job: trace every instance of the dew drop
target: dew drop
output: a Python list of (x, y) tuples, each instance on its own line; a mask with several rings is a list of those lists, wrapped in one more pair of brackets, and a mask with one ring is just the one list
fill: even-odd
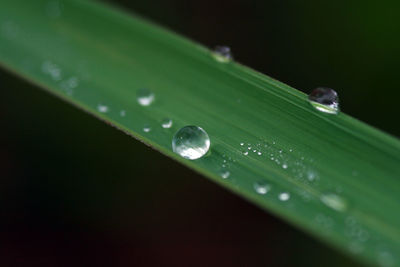
[(246, 151), (242, 154), (247, 155), (248, 155), (248, 151)]
[(162, 128), (168, 129), (166, 128), (171, 128), (173, 124), (173, 121), (171, 119), (167, 118), (166, 118), (162, 120), (161, 124)]
[(288, 201), (290, 198), (290, 194), (287, 192), (284, 192), (280, 193), (278, 197), (280, 199), (278, 200), (284, 201)]
[(264, 182), (258, 182), (254, 183), (254, 188), (257, 193), (260, 194), (264, 195), (264, 194), (268, 193), (269, 189), (270, 191), (270, 186)]
[(207, 133), (201, 128), (197, 126), (185, 126), (175, 133), (172, 142), (172, 148), (174, 152), (187, 159), (194, 160), (200, 158), (205, 155), (208, 151), (210, 146), (210, 139)]
[(98, 104), (97, 109), (99, 112), (103, 113), (107, 113), (109, 110), (108, 106), (107, 106), (103, 104)]
[(226, 170), (222, 170), (220, 174), (223, 179), (225, 179), (229, 178), (230, 174), (230, 172)]
[(307, 172), (307, 179), (312, 182), (313, 181), (316, 179), (316, 174), (315, 172), (310, 170), (310, 171)]
[(214, 58), (215, 59), (219, 62), (223, 63), (227, 63), (231, 61), (233, 58), (231, 51), (231, 49), (227, 46), (216, 46), (212, 54)]
[(143, 130), (145, 133), (146, 131), (146, 133), (151, 131), (151, 127), (150, 126), (146, 124), (147, 125), (144, 125)]
[(333, 114), (337, 114), (339, 111), (339, 101), (337, 93), (333, 89), (321, 87), (314, 89), (310, 94), (308, 98), (312, 106), (318, 110), (322, 112)]
[(281, 165), (283, 166), (282, 167), (283, 169), (287, 169), (288, 167), (289, 166), (285, 163)]
[(259, 152), (256, 154), (261, 155), (262, 155), (262, 152)]
[(79, 84), (79, 79), (77, 77), (73, 76), (65, 80), (60, 83), (61, 88), (62, 88), (68, 92), (68, 91), (73, 89), (77, 87)]
[(144, 106), (148, 106), (154, 101), (155, 97), (154, 93), (149, 90), (150, 89), (144, 88), (142, 88), (137, 91), (137, 100), (140, 105)]
[(62, 72), (59, 66), (54, 63), (50, 61), (44, 61), (41, 68), (44, 73), (50, 76), (53, 80), (58, 81), (62, 79)]
[(241, 144), (240, 142), (240, 146), (244, 146), (244, 145), (243, 141)]
[(345, 200), (341, 197), (335, 194), (329, 193), (327, 194), (325, 194), (321, 195), (320, 200), (327, 206), (337, 211), (342, 211), (346, 210), (347, 206), (347, 204)]
[(120, 116), (123, 117), (127, 116), (126, 115), (126, 111), (125, 110), (121, 110), (120, 112)]

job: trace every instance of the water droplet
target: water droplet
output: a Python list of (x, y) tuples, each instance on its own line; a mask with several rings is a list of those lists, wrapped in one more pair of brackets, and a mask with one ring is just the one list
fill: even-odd
[(68, 95), (72, 95), (74, 90), (73, 89), (77, 87), (79, 84), (79, 80), (78, 78), (73, 76), (63, 81), (61, 81), (60, 86)]
[(223, 179), (227, 179), (230, 175), (230, 172), (226, 170), (222, 170), (220, 174)]
[(123, 117), (127, 116), (126, 115), (126, 111), (125, 110), (121, 110), (120, 112), (120, 116)]
[(187, 159), (194, 160), (200, 158), (205, 155), (208, 151), (210, 146), (210, 139), (207, 133), (201, 128), (197, 126), (185, 126), (178, 131), (174, 136), (172, 142), (172, 148), (174, 152)]
[(243, 141), (241, 144), (240, 142), (240, 146), (244, 146), (244, 145)]
[(49, 75), (53, 80), (58, 81), (62, 79), (62, 75), (61, 70), (57, 65), (50, 61), (46, 61), (42, 63), (42, 68), (41, 68), (44, 73)]
[(339, 101), (337, 93), (333, 89), (321, 87), (314, 89), (310, 94), (308, 98), (313, 107), (320, 111), (327, 113), (333, 114), (337, 114), (339, 111)]
[(99, 112), (103, 113), (107, 113), (109, 110), (108, 106), (107, 106), (103, 104), (98, 104), (97, 109)]
[(257, 193), (260, 194), (264, 195), (264, 194), (268, 193), (269, 189), (270, 191), (270, 186), (264, 182), (257, 182), (254, 184), (254, 188)]
[(316, 178), (316, 173), (313, 171), (309, 170), (307, 173), (307, 179), (310, 181), (314, 181)]
[(170, 128), (172, 127), (173, 121), (171, 119), (167, 118), (166, 118), (162, 120), (161, 124), (163, 128), (168, 129), (166, 128)]
[(287, 169), (288, 167), (289, 166), (285, 163), (281, 165), (283, 166), (282, 167), (283, 169)]
[(320, 200), (327, 206), (335, 210), (339, 211), (343, 211), (347, 208), (347, 204), (345, 200), (341, 197), (335, 194), (329, 193), (327, 194), (325, 194), (321, 195)]
[(262, 155), (262, 152), (259, 152), (256, 154), (261, 155)]
[(247, 155), (248, 155), (248, 152), (246, 151), (242, 154)]
[(213, 56), (218, 62), (225, 63), (230, 62), (233, 58), (231, 51), (231, 49), (227, 46), (216, 46), (212, 54), (213, 54)]
[(144, 106), (148, 106), (154, 101), (155, 97), (154, 93), (149, 90), (150, 89), (144, 88), (142, 88), (137, 91), (137, 100), (140, 105)]
[(284, 192), (280, 193), (278, 197), (280, 199), (278, 200), (284, 201), (288, 201), (290, 198), (290, 194), (287, 192)]
[(146, 131), (146, 133), (151, 131), (151, 127), (150, 126), (146, 124), (147, 125), (144, 125), (143, 130), (145, 133)]

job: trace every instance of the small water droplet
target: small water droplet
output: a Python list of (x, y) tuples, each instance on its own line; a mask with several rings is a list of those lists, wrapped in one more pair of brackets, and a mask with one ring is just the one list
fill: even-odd
[(337, 93), (333, 89), (321, 87), (314, 89), (310, 94), (308, 98), (313, 107), (320, 111), (327, 113), (333, 114), (337, 114), (339, 111), (339, 101)]
[(41, 68), (44, 73), (49, 75), (53, 80), (58, 81), (62, 79), (62, 75), (61, 70), (58, 65), (50, 61), (44, 61)]
[(151, 127), (150, 126), (146, 124), (147, 125), (144, 125), (143, 130), (145, 133), (146, 131), (146, 133), (151, 131)]
[(168, 129), (166, 128), (171, 128), (173, 124), (173, 121), (171, 119), (167, 118), (166, 118), (162, 120), (161, 124), (163, 128)]
[(120, 112), (120, 116), (123, 117), (127, 116), (126, 115), (126, 111), (125, 110), (121, 110)]
[(262, 152), (259, 152), (256, 154), (261, 155), (262, 155)]
[(73, 76), (63, 81), (61, 81), (60, 86), (68, 95), (72, 95), (74, 91), (73, 89), (77, 87), (79, 84), (79, 80), (78, 78)]
[(230, 172), (226, 170), (222, 170), (220, 174), (223, 179), (227, 179), (230, 175)]
[(282, 167), (283, 169), (287, 169), (288, 167), (289, 166), (285, 163), (281, 165), (283, 166)]
[(284, 192), (280, 193), (278, 197), (280, 199), (278, 200), (284, 201), (288, 201), (290, 198), (290, 194), (287, 192)]
[(154, 93), (147, 88), (142, 88), (137, 91), (137, 100), (140, 105), (144, 106), (148, 106), (154, 101), (155, 97)]
[(335, 194), (329, 193), (327, 194), (325, 194), (321, 195), (320, 200), (327, 206), (333, 209), (338, 211), (342, 211), (346, 210), (347, 206), (347, 204), (345, 200), (341, 197)]
[(307, 178), (310, 182), (314, 181), (317, 177), (316, 173), (314, 171), (310, 170), (307, 172)]
[(187, 159), (194, 160), (200, 158), (205, 155), (208, 151), (210, 146), (210, 139), (207, 133), (201, 128), (197, 126), (185, 126), (178, 131), (174, 136), (172, 142), (172, 148), (174, 152)]
[(244, 146), (244, 145), (243, 141), (241, 144), (240, 142), (240, 146)]
[(223, 63), (227, 63), (231, 61), (233, 58), (230, 47), (226, 46), (216, 46), (212, 54), (215, 59), (219, 62)]
[(99, 112), (103, 113), (107, 113), (109, 110), (108, 106), (107, 106), (103, 104), (98, 104), (97, 109)]
[(242, 154), (247, 155), (248, 155), (248, 151), (246, 151)]
[(260, 194), (264, 195), (264, 194), (268, 193), (269, 189), (270, 191), (270, 186), (264, 182), (258, 182), (254, 183), (254, 188), (257, 193)]
[(256, 153), (258, 151), (254, 149), (253, 152)]

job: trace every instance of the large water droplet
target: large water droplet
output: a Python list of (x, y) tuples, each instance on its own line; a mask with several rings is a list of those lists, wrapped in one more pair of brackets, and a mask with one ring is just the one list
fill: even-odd
[(329, 194), (325, 194), (321, 195), (320, 199), (324, 204), (333, 209), (338, 211), (342, 211), (346, 210), (347, 206), (347, 204), (345, 200), (341, 197), (337, 195), (332, 193), (327, 193)]
[(213, 57), (218, 61), (222, 63), (226, 63), (232, 60), (233, 58), (231, 51), (231, 49), (227, 46), (216, 46), (213, 52)]
[(290, 194), (287, 192), (284, 192), (280, 193), (278, 197), (280, 199), (278, 200), (284, 201), (288, 201), (290, 198)]
[(339, 111), (339, 101), (337, 93), (333, 89), (321, 87), (314, 89), (310, 94), (308, 98), (313, 107), (320, 111), (327, 113), (333, 114), (337, 114)]
[(201, 128), (197, 126), (185, 126), (178, 131), (174, 136), (172, 142), (172, 148), (174, 152), (187, 159), (194, 160), (200, 158), (205, 155), (208, 151), (210, 146), (210, 139), (207, 133)]
[(146, 88), (142, 88), (137, 91), (137, 100), (140, 105), (144, 106), (148, 106), (154, 101), (155, 97), (154, 93), (148, 89)]
[(167, 118), (166, 118), (162, 120), (161, 124), (163, 128), (171, 128), (173, 123), (173, 121), (171, 119)]
[(264, 194), (268, 193), (269, 189), (270, 191), (270, 186), (264, 182), (256, 182), (254, 185), (254, 187), (255, 191), (259, 194)]

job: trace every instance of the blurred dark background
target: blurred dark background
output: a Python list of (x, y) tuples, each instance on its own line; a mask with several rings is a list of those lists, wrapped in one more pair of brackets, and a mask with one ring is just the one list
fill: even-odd
[[(239, 198), (118, 131), (4, 71), (0, 71), (0, 168), (1, 172), (0, 201), (0, 266), (265, 266), (356, 266), (352, 260)], [(343, 111), (396, 136), (400, 134), (397, 103), (399, 95), (397, 78), (400, 59), (400, 1), (318, 1), (273, 0), (265, 1), (202, 1), (166, 0), (134, 1), (110, 0), (109, 2), (141, 15), (209, 47), (221, 44), (230, 45), (236, 60), (305, 92), (319, 86), (331, 87), (338, 91)]]

